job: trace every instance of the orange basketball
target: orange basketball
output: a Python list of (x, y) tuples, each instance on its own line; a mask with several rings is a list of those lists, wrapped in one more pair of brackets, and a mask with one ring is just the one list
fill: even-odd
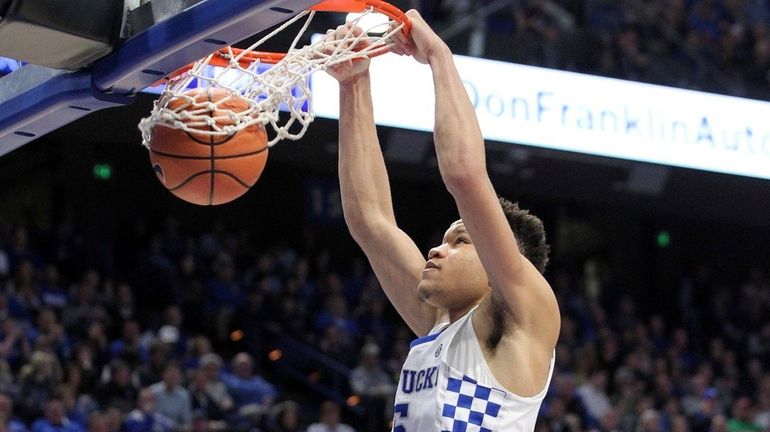
[[(268, 154), (267, 137), (263, 124), (254, 124), (231, 135), (211, 135), (204, 133), (188, 132), (158, 124), (153, 129), (150, 144), (150, 159), (155, 173), (164, 186), (181, 199), (199, 205), (217, 205), (229, 202), (241, 196), (258, 180), (265, 166)], [(217, 125), (221, 127), (233, 124), (229, 114), (247, 111), (249, 103), (243, 98), (218, 88), (194, 89), (185, 94), (195, 99), (195, 103), (218, 102), (217, 108), (203, 114), (217, 118)], [(184, 98), (177, 98), (169, 103), (169, 110), (192, 109), (192, 104)], [(213, 130), (213, 126), (194, 126), (195, 130)]]

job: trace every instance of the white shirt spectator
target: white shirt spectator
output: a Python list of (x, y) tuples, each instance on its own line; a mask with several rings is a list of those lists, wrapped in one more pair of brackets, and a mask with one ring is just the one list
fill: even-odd
[(310, 425), (305, 432), (356, 432), (355, 429), (348, 425), (340, 422), (340, 407), (335, 403), (331, 401), (325, 401), (321, 406), (321, 411), (319, 421)]
[(609, 398), (604, 390), (606, 386), (606, 372), (600, 371), (595, 371), (591, 376), (589, 382), (582, 385), (577, 388), (576, 392), (581, 399), (587, 411), (594, 419), (599, 420), (611, 409), (611, 404)]

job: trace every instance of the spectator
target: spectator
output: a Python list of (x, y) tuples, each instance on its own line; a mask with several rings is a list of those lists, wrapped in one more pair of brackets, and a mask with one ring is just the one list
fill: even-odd
[(0, 418), (2, 418), (7, 432), (27, 432), (28, 430), (25, 424), (16, 417), (14, 416), (13, 409), (13, 400), (6, 394), (0, 394)]
[[(29, 364), (25, 365), (20, 372), (21, 385), (18, 398), (19, 406), (25, 419), (32, 419), (40, 416), (42, 407), (53, 397), (55, 388), (60, 383), (61, 377), (61, 369), (55, 356), (49, 353), (40, 351), (36, 351), (31, 356)], [(51, 408), (55, 412), (58, 406), (55, 406)]]
[(248, 353), (240, 353), (233, 357), (231, 363), (232, 373), (226, 373), (222, 375), (222, 380), (233, 399), (235, 408), (241, 415), (248, 417), (259, 416), (265, 412), (265, 410), (271, 406), (277, 394), (276, 388), (260, 376), (253, 372), (254, 366), (254, 360)]
[(161, 380), (162, 378), (164, 368), (169, 358), (170, 350), (168, 345), (158, 341), (154, 341), (149, 347), (149, 361), (138, 368), (138, 373), (141, 386), (148, 386)]
[(155, 408), (157, 412), (172, 421), (175, 430), (189, 430), (192, 423), (192, 405), (190, 395), (187, 389), (182, 386), (183, 380), (183, 371), (179, 363), (173, 361), (168, 363), (164, 369), (162, 381), (152, 385), (150, 388), (155, 398)]
[(33, 264), (30, 260), (25, 258), (20, 261), (17, 268), (9, 290), (9, 296), (8, 301), (10, 314), (21, 321), (31, 321), (40, 309), (41, 305), (39, 298), (39, 287), (35, 277), (35, 268)]
[(76, 345), (74, 357), (67, 366), (67, 379), (80, 393), (93, 394), (100, 380), (101, 371), (93, 357), (93, 350), (89, 345), (83, 344)]
[(184, 365), (188, 368), (194, 369), (200, 367), (202, 358), (207, 355), (213, 353), (213, 349), (210, 340), (205, 336), (200, 335), (192, 338), (188, 341), (184, 361)]
[(671, 424), (670, 431), (673, 432), (686, 432), (690, 431), (689, 425), (685, 416), (681, 415), (676, 415), (678, 416), (673, 417)]
[(370, 335), (379, 346), (383, 346), (391, 341), (394, 326), (387, 314), (387, 302), (383, 297), (380, 291), (375, 291), (371, 284), (367, 284), (364, 288), (364, 292), (361, 297), (361, 305), (356, 313), (358, 320), (358, 324), (362, 334)]
[(184, 321), (184, 317), (181, 309), (175, 305), (169, 305), (163, 312), (164, 319), (163, 324), (158, 331), (158, 340), (171, 345), (171, 353), (174, 358), (182, 358), (185, 354), (187, 347), (189, 338), (183, 325)]
[(122, 425), (124, 421), (124, 415), (121, 411), (116, 408), (108, 408), (102, 411), (104, 417), (108, 423), (108, 427), (111, 432), (122, 432)]
[(225, 253), (220, 253), (211, 265), (214, 271), (214, 276), (209, 281), (207, 285), (207, 296), (210, 300), (210, 304), (206, 304), (209, 309), (209, 317), (214, 326), (217, 341), (223, 341), (227, 340), (230, 324), (236, 309), (242, 298), (243, 294), (243, 290), (240, 284), (236, 279), (235, 274), (235, 266), (232, 257)]
[(44, 413), (44, 417), (37, 420), (32, 424), (31, 432), (85, 432), (85, 428), (81, 425), (71, 421), (66, 417), (64, 405), (61, 400), (55, 398), (48, 400), (45, 404)]
[(149, 388), (144, 388), (139, 391), (138, 399), (136, 404), (137, 408), (130, 412), (127, 416), (123, 424), (123, 428), (125, 432), (174, 432), (174, 422), (155, 410), (155, 393)]
[(280, 316), (276, 313), (278, 308), (268, 302), (271, 301), (261, 289), (254, 289), (248, 291), (236, 309), (235, 314), (232, 318), (231, 323), (233, 329), (237, 329), (242, 332), (243, 336), (238, 342), (237, 347), (247, 348), (253, 352), (263, 352), (266, 350), (265, 343), (265, 336), (268, 328), (274, 331), (282, 329), (284, 322), (276, 325), (276, 321), (280, 321), (287, 320), (288, 316)]
[(112, 407), (117, 408), (123, 413), (127, 413), (131, 411), (137, 398), (137, 390), (133, 382), (131, 372), (129, 365), (121, 360), (113, 360), (107, 369), (108, 375), (107, 381), (96, 390), (95, 397), (100, 406), (104, 408)]
[(317, 345), (323, 353), (349, 367), (355, 365), (355, 351), (349, 339), (345, 334), (338, 326), (330, 326), (326, 327), (320, 340)]
[(26, 260), (33, 264), (41, 261), (40, 256), (34, 248), (29, 238), (29, 230), (23, 225), (14, 227), (10, 241), (10, 248), (7, 250), (9, 254), (10, 268), (15, 269), (19, 266), (22, 260)]
[(306, 430), (300, 423), (300, 408), (298, 404), (292, 400), (288, 400), (275, 405), (272, 410), (271, 422), (270, 423), (267, 430), (269, 432), (302, 432)]
[(576, 432), (580, 430), (580, 420), (575, 414), (571, 414), (566, 411), (566, 407), (563, 400), (558, 397), (552, 397), (547, 405), (546, 410), (538, 421), (539, 425), (547, 431), (572, 432)]
[(71, 346), (68, 335), (64, 332), (64, 327), (58, 322), (58, 318), (54, 309), (50, 307), (44, 307), (38, 312), (36, 323), (36, 327), (29, 332), (29, 340), (36, 346), (49, 346), (56, 354), (60, 358), (66, 358), (70, 357)]
[[(106, 365), (109, 361), (110, 356), (109, 351), (109, 344), (107, 332), (104, 322), (95, 320), (90, 322), (87, 327), (85, 343), (90, 346), (93, 354), (93, 360), (96, 366), (100, 368)], [(98, 306), (91, 311), (102, 311)]]
[(49, 263), (45, 268), (43, 281), (41, 285), (40, 295), (41, 301), (43, 307), (50, 307), (57, 310), (61, 310), (66, 307), (69, 301), (69, 296), (60, 279), (60, 273), (58, 268), (56, 265)]
[(711, 387), (703, 391), (698, 410), (691, 415), (690, 420), (690, 427), (693, 432), (708, 432), (712, 426), (712, 420), (718, 413), (719, 393), (716, 388)]
[(620, 432), (621, 428), (620, 417), (618, 411), (614, 408), (609, 409), (600, 420), (600, 431), (605, 432)]
[(124, 281), (117, 284), (114, 301), (111, 306), (110, 315), (121, 322), (125, 323), (126, 321), (133, 320), (137, 320), (137, 307), (134, 298), (134, 294), (130, 285)]
[(122, 338), (112, 341), (109, 346), (110, 360), (121, 359), (130, 365), (134, 366), (146, 363), (149, 357), (149, 353), (142, 340), (141, 329), (139, 322), (133, 319), (123, 321)]
[(97, 272), (89, 271), (82, 278), (75, 286), (71, 303), (63, 310), (62, 317), (63, 324), (68, 333), (83, 335), (88, 327), (95, 310), (98, 306), (95, 298), (97, 285), (99, 280)]
[[(754, 420), (763, 430), (770, 430), (770, 392), (766, 391), (765, 389), (761, 389), (759, 393), (758, 412)], [(770, 375), (768, 375), (762, 380), (763, 384), (766, 382), (770, 383)]]
[(87, 432), (111, 432), (109, 420), (106, 414), (96, 411), (91, 414), (88, 418), (87, 427)]
[(349, 425), (340, 422), (340, 406), (331, 401), (326, 401), (321, 405), (320, 412), (319, 421), (310, 425), (305, 432), (355, 432), (355, 430)]
[(637, 429), (638, 432), (661, 432), (661, 427), (660, 414), (656, 410), (652, 409), (648, 409), (641, 413), (639, 420), (639, 425)]
[(594, 422), (598, 421), (612, 408), (608, 397), (606, 393), (607, 377), (606, 371), (598, 369), (591, 372), (588, 382), (578, 387), (576, 392), (585, 406), (586, 410), (588, 414)]
[(233, 409), (235, 405), (233, 400), (226, 386), (220, 379), (221, 373), (222, 360), (217, 354), (209, 353), (202, 357), (200, 363), (206, 380), (205, 389), (206, 393), (223, 413), (230, 413)]
[(65, 415), (69, 420), (82, 426), (87, 425), (87, 418), (86, 413), (87, 409), (80, 404), (78, 400), (77, 395), (72, 387), (67, 384), (63, 383), (57, 386), (55, 390), (55, 397), (61, 400), (65, 410)]
[(763, 430), (758, 424), (753, 421), (753, 410), (752, 401), (747, 397), (740, 397), (733, 403), (732, 412), (732, 416), (727, 423), (727, 432), (757, 432)]
[(583, 402), (577, 393), (575, 385), (575, 378), (573, 375), (564, 373), (555, 377), (555, 386), (556, 390), (555, 394), (559, 396), (563, 401), (567, 413), (573, 414), (578, 418), (581, 427), (586, 425), (586, 421), (588, 417), (587, 411)]
[(4, 360), (14, 369), (18, 369), (21, 365), (24, 359), (28, 357), (31, 350), (30, 345), (21, 327), (14, 318), (6, 315), (0, 318), (0, 359)]
[(212, 422), (207, 419), (203, 413), (196, 412), (193, 418), (193, 422), (191, 428), (191, 432), (213, 432), (219, 430), (226, 430), (224, 429), (217, 429), (217, 425), (221, 424), (218, 422)]
[(728, 421), (726, 416), (720, 414), (713, 417), (711, 423), (710, 432), (727, 432), (728, 430), (727, 425)]
[(350, 340), (358, 334), (358, 326), (355, 320), (349, 316), (348, 309), (348, 305), (342, 295), (333, 295), (327, 299), (325, 309), (319, 313), (315, 321), (315, 326), (319, 334), (323, 333), (325, 329), (332, 326), (338, 329), (346, 342)]
[(225, 413), (210, 394), (206, 390), (207, 378), (203, 368), (194, 370), (189, 388), (192, 404), (192, 410), (197, 416), (209, 422), (208, 429), (215, 430), (221, 430), (225, 429), (226, 425), (224, 421), (225, 417)]
[(391, 378), (384, 370), (379, 358), (380, 348), (375, 344), (369, 343), (362, 346), (359, 366), (353, 369), (350, 378), (350, 386), (353, 391), (362, 398), (362, 405), (366, 411), (366, 425), (365, 429), (370, 431), (381, 430), (392, 417), (393, 398), (395, 393), (395, 385)]

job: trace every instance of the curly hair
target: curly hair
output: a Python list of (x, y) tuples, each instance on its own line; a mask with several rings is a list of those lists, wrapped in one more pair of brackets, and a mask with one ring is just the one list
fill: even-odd
[(537, 269), (541, 274), (544, 273), (549, 260), (550, 245), (546, 241), (546, 236), (543, 222), (536, 216), (532, 214), (527, 210), (519, 208), (518, 203), (510, 201), (500, 196), (499, 200), (505, 215), (517, 241), (521, 252)]

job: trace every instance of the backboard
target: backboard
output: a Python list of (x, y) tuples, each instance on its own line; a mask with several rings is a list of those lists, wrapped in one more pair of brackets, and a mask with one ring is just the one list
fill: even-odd
[(125, 0), (127, 12), (120, 29), (122, 40), (111, 52), (81, 69), (70, 71), (27, 64), (0, 79), (0, 156), (90, 113), (105, 108), (132, 103), (138, 92), (154, 83), (167, 74), (224, 46), (236, 43), (250, 36), (285, 20), (319, 2), (319, 0), (154, 0), (150, 1)]

